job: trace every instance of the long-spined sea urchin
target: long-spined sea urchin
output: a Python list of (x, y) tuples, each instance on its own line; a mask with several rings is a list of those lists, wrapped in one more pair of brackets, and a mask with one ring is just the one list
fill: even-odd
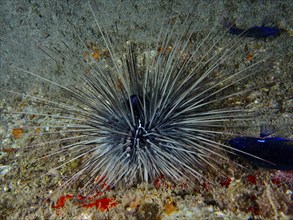
[[(226, 159), (225, 152), (230, 151), (230, 147), (223, 144), (216, 140), (217, 135), (225, 134), (224, 125), (227, 121), (245, 120), (254, 114), (249, 110), (230, 107), (221, 103), (243, 93), (251, 89), (237, 90), (237, 84), (255, 74), (256, 70), (249, 71), (262, 61), (246, 64), (235, 70), (227, 70), (222, 66), (238, 51), (241, 38), (233, 38), (228, 47), (223, 47), (222, 42), (226, 35), (225, 31), (219, 32), (216, 25), (202, 40), (194, 42), (196, 27), (190, 17), (175, 20), (171, 18), (163, 23), (156, 44), (144, 48), (147, 52), (140, 60), (137, 48), (132, 42), (128, 44), (127, 52), (122, 55), (117, 55), (110, 38), (102, 27), (90, 3), (89, 5), (99, 32), (106, 46), (109, 56), (104, 60), (112, 67), (109, 71), (102, 62), (82, 62), (85, 71), (74, 78), (80, 84), (73, 86), (64, 86), (30, 71), (20, 68), (15, 68), (21, 72), (27, 73), (59, 88), (66, 94), (66, 99), (52, 101), (36, 96), (29, 96), (33, 101), (45, 103), (47, 113), (29, 113), (38, 116), (47, 116), (54, 119), (54, 124), (48, 127), (57, 131), (47, 132), (44, 136), (59, 133), (58, 129), (62, 129), (62, 133), (68, 136), (56, 140), (30, 145), (29, 149), (39, 150), (41, 147), (48, 150), (47, 157), (53, 157), (58, 154), (66, 159), (53, 169), (62, 167), (73, 161), (81, 160), (82, 168), (66, 181), (63, 186), (75, 182), (83, 182), (82, 189), (108, 186), (129, 186), (137, 183), (153, 181), (157, 177), (163, 175), (173, 182), (182, 181), (190, 182), (194, 179), (202, 179), (203, 172), (212, 169), (217, 169), (217, 164)], [(62, 147), (51, 147), (60, 143)]]

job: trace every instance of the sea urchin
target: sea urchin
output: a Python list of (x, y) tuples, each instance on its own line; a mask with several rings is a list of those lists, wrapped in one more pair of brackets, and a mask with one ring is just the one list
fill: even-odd
[[(62, 90), (65, 97), (59, 100), (51, 100), (36, 96), (28, 96), (35, 102), (46, 104), (46, 113), (34, 112), (33, 115), (48, 117), (55, 121), (49, 127), (51, 131), (44, 135), (62, 133), (66, 136), (50, 141), (29, 146), (29, 149), (38, 150), (42, 147), (48, 151), (47, 156), (61, 155), (66, 159), (53, 169), (62, 167), (71, 162), (80, 160), (82, 168), (66, 181), (64, 185), (75, 182), (82, 182), (83, 189), (90, 188), (112, 186), (128, 186), (142, 182), (148, 183), (162, 175), (173, 182), (185, 181), (190, 183), (194, 179), (201, 179), (204, 172), (210, 169), (217, 169), (217, 164), (226, 159), (225, 152), (230, 151), (230, 147), (218, 141), (216, 137), (226, 133), (224, 127), (226, 122), (249, 119), (253, 115), (252, 111), (235, 106), (228, 106), (229, 100), (245, 93), (251, 89), (239, 90), (240, 82), (255, 74), (256, 70), (249, 71), (262, 61), (241, 64), (238, 69), (225, 68), (225, 64), (241, 47), (239, 43), (242, 39), (234, 36), (224, 48), (222, 42), (227, 37), (226, 32), (218, 30), (217, 25), (201, 40), (197, 39), (196, 25), (190, 19), (191, 15), (183, 19), (166, 18), (162, 25), (156, 44), (145, 47), (140, 47), (133, 43), (127, 43), (127, 51), (123, 54), (116, 53), (109, 36), (102, 28), (91, 5), (89, 4), (96, 23), (97, 28), (107, 48), (107, 54), (103, 61), (92, 59), (96, 62), (83, 61), (82, 65), (85, 71), (76, 76), (78, 84), (74, 86), (65, 86), (34, 73), (21, 68), (15, 68), (19, 71), (30, 74)], [(88, 54), (93, 53), (87, 46)]]

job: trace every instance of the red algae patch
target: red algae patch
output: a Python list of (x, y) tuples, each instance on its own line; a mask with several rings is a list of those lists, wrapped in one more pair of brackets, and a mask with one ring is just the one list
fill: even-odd
[[(73, 205), (80, 206), (84, 208), (92, 208), (94, 207), (100, 211), (105, 212), (103, 211), (107, 211), (110, 209), (114, 207), (119, 203), (117, 202), (116, 202), (115, 198), (107, 198), (107, 197), (95, 199), (94, 200), (88, 197), (84, 197), (80, 195), (74, 196), (75, 195), (66, 194), (68, 195), (61, 196), (57, 201), (55, 205), (52, 205), (52, 208), (57, 209), (64, 208), (67, 200), (71, 201)], [(75, 198), (76, 200), (73, 199)]]
[(257, 183), (256, 176), (254, 175), (248, 175), (246, 179), (248, 182), (254, 185)]
[(230, 177), (225, 177), (227, 178), (220, 182), (220, 184), (223, 188), (224, 187), (228, 188), (232, 180)]

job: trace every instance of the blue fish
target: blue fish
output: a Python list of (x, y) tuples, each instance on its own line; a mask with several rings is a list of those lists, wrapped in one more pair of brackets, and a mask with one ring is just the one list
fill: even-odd
[(276, 26), (264, 26), (266, 25), (258, 26), (254, 26), (247, 29), (243, 29), (239, 28), (227, 21), (226, 20), (224, 26), (227, 28), (229, 33), (235, 35), (239, 35), (245, 37), (251, 37), (257, 39), (265, 39), (269, 37), (276, 36), (277, 36), (286, 30), (280, 28)]
[(271, 169), (284, 170), (293, 170), (293, 141), (289, 139), (277, 137), (264, 138), (246, 137), (239, 137), (229, 141), (230, 145), (235, 149), (237, 154), (244, 157), (248, 159), (256, 165), (262, 167)]

